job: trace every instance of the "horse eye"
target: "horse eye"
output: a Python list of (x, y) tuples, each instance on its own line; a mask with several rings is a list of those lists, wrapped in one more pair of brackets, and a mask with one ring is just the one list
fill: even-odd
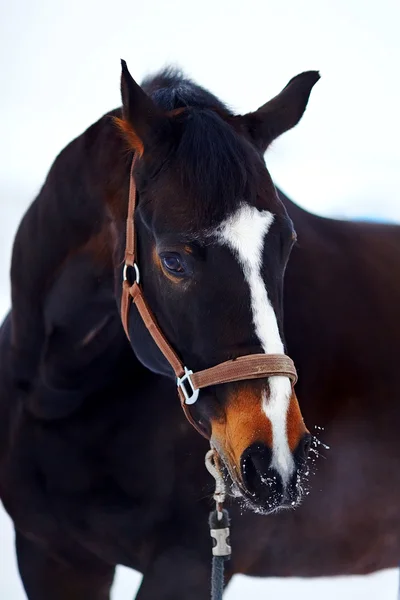
[(173, 274), (183, 275), (185, 272), (185, 268), (182, 260), (180, 256), (176, 253), (167, 253), (169, 254), (164, 254), (160, 257), (164, 267), (169, 272)]

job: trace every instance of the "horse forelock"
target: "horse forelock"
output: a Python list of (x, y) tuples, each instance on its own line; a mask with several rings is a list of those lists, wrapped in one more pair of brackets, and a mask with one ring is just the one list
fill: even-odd
[(252, 201), (256, 196), (254, 158), (245, 141), (240, 139), (236, 133), (217, 113), (207, 110), (193, 110), (186, 117), (183, 133), (173, 159), (179, 170), (180, 184), (191, 201), (190, 209), (199, 227), (206, 228), (214, 226), (229, 214), (231, 214), (243, 200)]
[(186, 77), (178, 70), (169, 68), (143, 82), (143, 88), (152, 98), (157, 105), (168, 113), (181, 109), (173, 118), (175, 122), (174, 137), (168, 148), (168, 157), (160, 170), (163, 175), (163, 189), (167, 188), (170, 183), (180, 192), (169, 199), (169, 209), (187, 217), (185, 221), (192, 230), (203, 230), (215, 226), (235, 210), (243, 200), (251, 202), (257, 197), (256, 183), (258, 171), (264, 167), (262, 159), (246, 138), (233, 127), (232, 114), (226, 106), (212, 94)]
[(154, 102), (161, 108), (167, 111), (190, 106), (200, 108), (206, 108), (213, 107), (228, 112), (227, 106), (214, 95), (204, 88), (195, 83), (189, 78), (178, 68), (168, 67), (158, 73), (145, 79), (142, 84), (142, 87), (147, 94), (151, 96)]

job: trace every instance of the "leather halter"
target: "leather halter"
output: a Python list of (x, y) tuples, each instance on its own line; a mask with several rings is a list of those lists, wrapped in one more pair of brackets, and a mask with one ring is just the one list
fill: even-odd
[[(134, 176), (134, 168), (137, 155), (136, 153), (131, 164), (130, 179), (129, 200), (126, 227), (126, 244), (121, 305), (121, 317), (126, 336), (130, 339), (128, 327), (129, 311), (133, 301), (145, 325), (156, 344), (172, 368), (176, 376), (178, 392), (183, 410), (187, 419), (202, 436), (207, 437), (191, 416), (189, 406), (195, 403), (198, 397), (200, 389), (210, 386), (235, 381), (264, 378), (271, 376), (287, 376), (291, 381), (293, 387), (297, 380), (297, 373), (293, 362), (286, 354), (254, 354), (242, 356), (194, 373), (184, 365), (171, 346), (160, 329), (155, 318), (145, 300), (140, 283), (140, 273), (136, 261), (136, 245), (134, 219), (137, 192)], [(128, 279), (128, 269), (134, 270), (135, 280), (132, 284)]]

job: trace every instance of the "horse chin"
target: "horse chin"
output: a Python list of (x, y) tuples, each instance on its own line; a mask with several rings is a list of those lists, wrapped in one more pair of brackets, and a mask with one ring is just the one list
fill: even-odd
[(230, 487), (230, 495), (240, 504), (243, 509), (251, 511), (261, 515), (268, 515), (286, 510), (293, 510), (300, 506), (304, 497), (304, 494), (300, 486), (295, 493), (285, 491), (284, 495), (271, 493), (267, 499), (262, 499), (244, 489), (241, 485), (231, 480)]

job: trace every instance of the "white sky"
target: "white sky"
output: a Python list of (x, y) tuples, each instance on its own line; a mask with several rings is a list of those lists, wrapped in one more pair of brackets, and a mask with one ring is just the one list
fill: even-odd
[[(304, 70), (320, 69), (322, 78), (313, 91), (308, 110), (300, 125), (277, 141), (267, 155), (267, 164), (276, 183), (301, 205), (320, 214), (382, 218), (400, 221), (400, 121), (399, 44), (400, 4), (398, 0), (363, 1), (359, 0), (249, 0), (245, 2), (221, 0), (183, 1), (139, 0), (1, 0), (0, 41), (0, 195), (0, 308), (8, 306), (8, 270), (12, 240), (20, 217), (38, 190), (55, 155), (68, 142), (108, 110), (119, 105), (119, 58), (125, 58), (134, 77), (139, 81), (144, 75), (169, 63), (177, 64), (198, 82), (207, 87), (240, 112), (255, 109), (279, 91), (292, 76)], [(236, 579), (227, 594), (227, 600), (240, 600), (245, 594), (255, 600), (278, 595), (281, 600), (296, 599), (395, 600), (398, 572), (391, 571), (368, 578), (313, 581), (289, 581)], [(0, 599), (20, 600), (24, 598), (15, 569), (9, 520), (0, 514)], [(123, 568), (116, 583), (113, 600), (131, 600), (138, 575)]]

